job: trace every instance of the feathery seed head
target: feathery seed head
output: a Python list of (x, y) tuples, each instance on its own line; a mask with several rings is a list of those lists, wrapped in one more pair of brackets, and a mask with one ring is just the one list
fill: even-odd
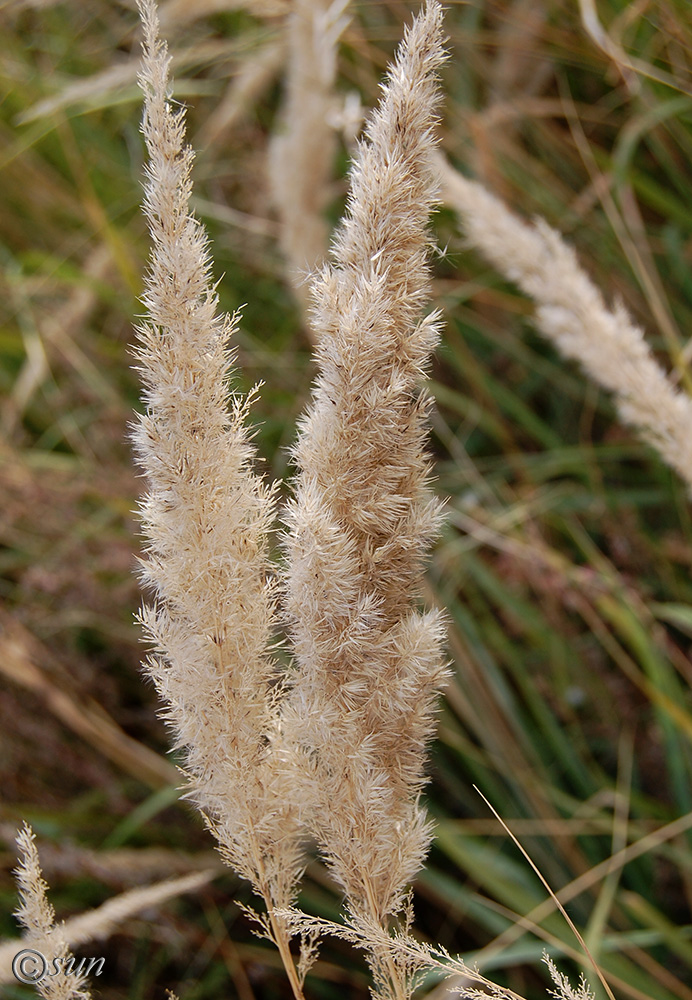
[(267, 534), (273, 518), (274, 494), (252, 469), (254, 454), (247, 425), (248, 402), (229, 392), (233, 353), (228, 346), (237, 318), (219, 314), (206, 232), (190, 210), (192, 151), (185, 146), (184, 111), (173, 109), (169, 98), (168, 53), (159, 36), (154, 0), (138, 0), (144, 27), (144, 54), (140, 80), (145, 98), (142, 128), (148, 151), (144, 205), (152, 239), (152, 251), (143, 300), (149, 318), (139, 327), (137, 357), (146, 407), (133, 433), (136, 452), (147, 476), (148, 492), (140, 507), (146, 541), (141, 577), (155, 596), (154, 604), (142, 612), (141, 621), (154, 650), (146, 666), (165, 704), (164, 714), (178, 748), (184, 749), (191, 794), (220, 842), (222, 853), (271, 905), (290, 903), (301, 867), (294, 808), (283, 793), (281, 774), (271, 760), (277, 731), (276, 704), (271, 690), (277, 672), (269, 654), (274, 598), (267, 549)]
[[(425, 747), (432, 734), (436, 696), (445, 676), (442, 653), (444, 630), (440, 614), (416, 611), (426, 553), (441, 524), (440, 504), (431, 493), (425, 444), (428, 402), (420, 387), (439, 334), (439, 314), (419, 317), (429, 295), (429, 215), (438, 195), (432, 162), (437, 94), (436, 71), (443, 60), (441, 6), (430, 1), (406, 34), (354, 162), (346, 217), (333, 244), (333, 262), (315, 276), (313, 289), (318, 375), (293, 454), (299, 470), (293, 503), (286, 514), (288, 567), (286, 607), (298, 663), (285, 720), (288, 729), (309, 754), (315, 776), (313, 830), (333, 873), (344, 890), (351, 919), (362, 927), (373, 918), (381, 925), (405, 906), (406, 886), (422, 863), (431, 834), (418, 800), (424, 781)], [(402, 996), (401, 971), (394, 968), (391, 956), (376, 947), (369, 955), (376, 981)]]

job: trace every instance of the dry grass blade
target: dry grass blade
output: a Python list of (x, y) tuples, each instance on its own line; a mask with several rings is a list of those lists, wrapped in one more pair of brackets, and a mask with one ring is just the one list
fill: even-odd
[(52, 658), (50, 651), (17, 622), (0, 612), (0, 672), (13, 682), (41, 697), (51, 712), (79, 736), (125, 771), (155, 788), (174, 785), (181, 779), (176, 767), (128, 735), (108, 715), (103, 708), (91, 699), (79, 699), (72, 690), (60, 688), (38, 665), (49, 663)]
[[(475, 785), (475, 789), (493, 813), (541, 881), (577, 939), (606, 992), (610, 1000), (616, 1000), (600, 968), (594, 959), (584, 939), (563, 905), (552, 889), (547, 881), (528, 853), (503, 820), (489, 801)], [(555, 969), (553, 965), (551, 972)]]

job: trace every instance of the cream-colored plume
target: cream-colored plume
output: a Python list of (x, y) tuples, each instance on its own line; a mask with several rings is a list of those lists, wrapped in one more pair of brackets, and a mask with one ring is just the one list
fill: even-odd
[(189, 210), (192, 152), (184, 143), (184, 111), (173, 109), (168, 93), (169, 56), (160, 40), (154, 0), (140, 0), (145, 35), (141, 82), (145, 96), (143, 131), (149, 155), (144, 204), (153, 244), (144, 297), (148, 320), (139, 329), (138, 359), (146, 408), (133, 433), (138, 459), (147, 476), (148, 492), (140, 508), (147, 548), (140, 575), (155, 601), (141, 613), (145, 631), (155, 650), (148, 663), (149, 672), (165, 704), (165, 716), (184, 755), (190, 795), (199, 806), (218, 840), (221, 854), (237, 872), (249, 879), (268, 907), (269, 921), (265, 929), (279, 947), (297, 995), (301, 995), (284, 931), (273, 910), (291, 904), (302, 866), (298, 844), (298, 807), (284, 794), (284, 754), (277, 752), (276, 670), (269, 654), (273, 601), (266, 538), (273, 516), (273, 497), (250, 467), (255, 454), (246, 424), (247, 401), (229, 392), (233, 319), (217, 313), (217, 297), (211, 280), (209, 248), (205, 231)]
[(286, 92), (278, 132), (271, 143), (268, 167), (272, 198), (281, 223), (280, 240), (292, 286), (302, 307), (307, 309), (310, 297), (306, 279), (310, 271), (323, 263), (328, 251), (329, 231), (325, 214), (333, 182), (334, 161), (337, 149), (337, 136), (331, 120), (335, 115), (336, 96), (334, 92), (337, 42), (346, 23), (343, 12), (350, 0), (295, 0), (287, 19), (287, 45)]
[[(312, 282), (319, 373), (293, 455), (299, 469), (294, 502), (287, 513), (287, 610), (298, 668), (284, 720), (287, 735), (303, 747), (313, 803), (312, 828), (332, 872), (345, 893), (349, 919), (367, 935), (368, 925), (384, 926), (405, 908), (407, 886), (421, 865), (429, 844), (431, 832), (418, 798), (425, 781), (426, 744), (431, 737), (437, 694), (445, 675), (442, 652), (444, 629), (439, 613), (417, 611), (427, 550), (439, 527), (441, 509), (429, 490), (429, 461), (425, 451), (427, 399), (419, 387), (438, 337), (438, 315), (420, 316), (429, 296), (428, 219), (437, 194), (431, 158), (435, 144), (436, 70), (444, 59), (441, 7), (430, 1), (405, 37), (353, 167), (347, 215), (336, 237), (332, 260)], [(394, 954), (374, 943), (369, 957), (380, 996), (405, 997), (411, 987)]]
[[(19, 889), (20, 903), (15, 915), (27, 932), (16, 949), (15, 962), (20, 961), (14, 973), (21, 976), (22, 972), (30, 978), (24, 981), (33, 981), (34, 976), (38, 977), (34, 983), (38, 995), (46, 1000), (91, 1000), (86, 978), (70, 962), (73, 958), (67, 945), (62, 925), (55, 922), (55, 912), (47, 897), (47, 884), (43, 878), (34, 833), (26, 823), (17, 836), (16, 841), (21, 857), (15, 875)], [(45, 963), (44, 975), (39, 964), (42, 958)], [(22, 956), (28, 947), (31, 951), (23, 961)]]
[(692, 489), (692, 399), (673, 385), (654, 357), (641, 331), (620, 304), (608, 310), (601, 294), (579, 264), (575, 254), (558, 233), (540, 219), (531, 225), (518, 218), (499, 200), (478, 183), (467, 179), (441, 160), (444, 200), (459, 213), (468, 243), (481, 252), (493, 266), (536, 301), (536, 325), (568, 358), (578, 361), (595, 382), (613, 394), (622, 420), (634, 427)]

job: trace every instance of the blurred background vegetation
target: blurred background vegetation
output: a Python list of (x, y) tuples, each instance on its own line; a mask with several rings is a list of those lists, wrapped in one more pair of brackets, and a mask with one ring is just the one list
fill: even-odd
[[(467, 250), (453, 214), (437, 213), (434, 299), (445, 312), (446, 334), (433, 371), (436, 489), (448, 499), (449, 521), (431, 562), (428, 598), (448, 608), (454, 673), (441, 714), (428, 795), (439, 835), (414, 893), (419, 934), (479, 963), (485, 973), (529, 998), (545, 996), (544, 948), (572, 975), (580, 948), (535, 875), (472, 786), (477, 785), (519, 837), (578, 925), (619, 999), (692, 1000), (692, 582), (692, 523), (686, 490), (650, 449), (617, 422), (610, 400), (540, 339), (531, 322), (532, 305)], [(105, 1000), (164, 997), (167, 987), (189, 1000), (234, 996), (246, 1000), (289, 996), (276, 953), (255, 938), (234, 899), (250, 902), (247, 888), (219, 865), (198, 816), (178, 798), (164, 729), (137, 666), (142, 652), (133, 616), (141, 598), (133, 574), (139, 482), (132, 466), (126, 431), (139, 393), (129, 354), (148, 242), (139, 208), (142, 175), (137, 18), (131, 0), (19, 0), (0, 4), (0, 557), (1, 935), (14, 936), (13, 834), (24, 818), (34, 826), (59, 918), (81, 912), (132, 886), (212, 865), (220, 872), (204, 889), (128, 920), (107, 940), (81, 950), (107, 959), (94, 990)], [(443, 149), (458, 167), (484, 182), (524, 216), (541, 215), (566, 235), (608, 300), (622, 299), (673, 376), (690, 385), (692, 294), (692, 6), (683, 0), (564, 0), (453, 0), (446, 5), (451, 58), (444, 70)], [(238, 343), (242, 387), (265, 382), (254, 412), (261, 453), (273, 478), (291, 477), (287, 451), (313, 375), (305, 324), (286, 278), (266, 177), (267, 147), (278, 118), (282, 91), (281, 45), (287, 2), (167, 1), (162, 24), (175, 56), (176, 96), (189, 106), (189, 138), (196, 151), (196, 208), (212, 236), (221, 303), (229, 311), (247, 302)], [(337, 92), (373, 106), (384, 67), (415, 4), (394, 0), (352, 1), (339, 52)], [(342, 943), (328, 942), (307, 986), (313, 998), (366, 997), (363, 963)], [(303, 890), (305, 907), (332, 917), (340, 902), (315, 862)], [(334, 224), (343, 206), (348, 139), (336, 154), (329, 217)], [(264, 70), (239, 104), (234, 83), (264, 58)], [(28, 997), (27, 988), (7, 985), (6, 997)]]

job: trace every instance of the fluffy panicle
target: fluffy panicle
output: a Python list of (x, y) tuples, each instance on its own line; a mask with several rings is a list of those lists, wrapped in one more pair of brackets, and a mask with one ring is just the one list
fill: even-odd
[(228, 862), (254, 885), (270, 907), (285, 906), (292, 898), (301, 867), (296, 834), (298, 816), (283, 792), (281, 768), (275, 765), (277, 721), (271, 693), (276, 671), (268, 654), (273, 604), (266, 540), (273, 513), (273, 497), (250, 467), (253, 454), (245, 419), (247, 403), (229, 395), (231, 318), (217, 315), (217, 299), (211, 280), (206, 233), (188, 208), (192, 151), (184, 146), (184, 112), (172, 108), (167, 94), (169, 58), (160, 40), (153, 0), (141, 0), (140, 9), (145, 31), (142, 85), (145, 96), (143, 130), (149, 155), (144, 204), (153, 246), (144, 299), (149, 321), (140, 327), (138, 357), (146, 406), (132, 437), (150, 488), (140, 510), (147, 544), (141, 579), (155, 593), (155, 603), (142, 612), (143, 624), (155, 650), (147, 667), (165, 704), (177, 747), (184, 748), (191, 795), (204, 813)]
[[(437, 94), (435, 71), (444, 59), (441, 7), (430, 1), (405, 37), (352, 170), (348, 213), (335, 242), (333, 262), (312, 281), (319, 373), (293, 456), (299, 469), (294, 502), (287, 515), (287, 606), (298, 667), (284, 726), (304, 748), (312, 779), (314, 832), (333, 873), (345, 892), (350, 917), (355, 923), (375, 920), (382, 926), (405, 905), (406, 886), (422, 863), (431, 834), (418, 800), (424, 782), (425, 748), (432, 732), (436, 695), (445, 675), (441, 649), (444, 629), (438, 613), (416, 611), (426, 552), (439, 527), (440, 510), (429, 489), (425, 443), (427, 400), (418, 387), (438, 337), (437, 315), (419, 318), (429, 292), (427, 225), (436, 191), (431, 163)], [(405, 996), (407, 988), (391, 957), (378, 948), (370, 960), (382, 995)]]
[[(15, 839), (20, 853), (20, 864), (14, 872), (19, 890), (20, 903), (14, 914), (26, 932), (22, 943), (39, 951), (47, 963), (47, 974), (34, 984), (38, 995), (46, 1000), (90, 1000), (90, 994), (85, 977), (69, 961), (74, 958), (69, 951), (61, 925), (55, 923), (55, 912), (46, 895), (48, 886), (43, 878), (33, 830), (26, 823)], [(35, 963), (23, 970), (29, 977), (40, 973), (40, 969)], [(60, 960), (58, 971), (53, 960)]]
[(675, 388), (653, 356), (640, 329), (636, 327), (622, 306), (608, 310), (600, 293), (579, 264), (573, 250), (541, 219), (531, 226), (518, 218), (487, 190), (446, 166), (443, 174), (444, 198), (460, 215), (469, 244), (478, 250), (501, 272), (537, 302), (536, 322), (539, 328), (568, 358), (578, 361), (595, 382), (614, 394), (621, 419), (635, 428), (692, 489), (692, 398)]
[(269, 173), (273, 201), (281, 222), (280, 239), (292, 284), (302, 306), (308, 308), (309, 295), (305, 280), (306, 274), (324, 261), (328, 247), (328, 229), (324, 211), (330, 198), (337, 138), (333, 123), (336, 99), (334, 91), (337, 41), (346, 23), (343, 12), (350, 0), (294, 0), (287, 23), (287, 44), (286, 93), (279, 132), (270, 146)]

